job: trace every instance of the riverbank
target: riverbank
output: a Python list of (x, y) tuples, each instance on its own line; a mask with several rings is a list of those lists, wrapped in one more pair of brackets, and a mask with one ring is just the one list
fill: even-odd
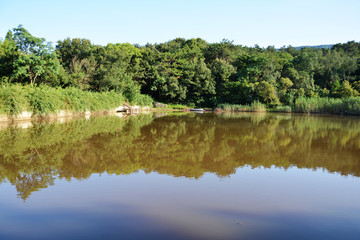
[(153, 100), (148, 95), (142, 95), (136, 96), (137, 101), (128, 101), (124, 96), (113, 91), (105, 92), (95, 92), (83, 91), (77, 88), (67, 88), (63, 89), (44, 86), (35, 87), (31, 86), (12, 85), (0, 86), (0, 121), (6, 121), (21, 120), (39, 118), (52, 118), (82, 115), (88, 115), (106, 112), (117, 112), (126, 101), (133, 106), (138, 105), (137, 110), (144, 109), (152, 104)]
[[(37, 119), (42, 118), (59, 118), (77, 116), (87, 116), (95, 114), (111, 112), (126, 111), (127, 107), (132, 107), (132, 112), (151, 111), (182, 111), (186, 112), (195, 106), (191, 106), (176, 104), (170, 104), (154, 103), (151, 97), (140, 94), (134, 98), (137, 101), (130, 101), (120, 94), (113, 91), (107, 92), (95, 92), (83, 91), (77, 88), (67, 88), (63, 89), (44, 86), (35, 87), (31, 86), (12, 85), (0, 86), (0, 122)], [(353, 115), (360, 115), (360, 97), (351, 97), (347, 98), (300, 98), (296, 99), (292, 106), (279, 106), (271, 107), (259, 102), (254, 102), (248, 105), (222, 104), (213, 109), (216, 112), (265, 112), (306, 113), (311, 114), (315, 113), (328, 114)]]

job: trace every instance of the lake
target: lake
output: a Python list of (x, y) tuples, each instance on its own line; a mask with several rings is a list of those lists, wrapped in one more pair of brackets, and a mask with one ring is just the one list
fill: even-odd
[(19, 123), (2, 126), (0, 130), (0, 239), (196, 239), (360, 239), (360, 117), (339, 116), (249, 113), (230, 114), (198, 113), (151, 113), (129, 116), (110, 115), (46, 122)]

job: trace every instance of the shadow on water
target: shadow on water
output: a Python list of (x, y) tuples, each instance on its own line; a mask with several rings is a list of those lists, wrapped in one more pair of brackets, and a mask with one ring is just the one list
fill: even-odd
[(321, 169), (347, 176), (360, 176), (360, 119), (355, 117), (291, 115), (285, 114), (256, 114), (252, 113), (230, 114), (155, 114), (132, 116), (124, 120), (116, 116), (99, 116), (88, 119), (80, 119), (59, 123), (34, 123), (25, 129), (17, 126), (11, 126), (0, 130), (0, 182), (7, 181), (16, 186), (20, 198), (27, 199), (31, 193), (54, 183), (55, 178), (68, 179), (86, 179), (94, 173), (127, 174), (142, 170), (147, 173), (154, 172), (178, 177), (180, 176), (197, 179), (207, 172), (215, 173), (218, 177), (225, 177), (235, 173), (236, 169), (243, 166), (260, 167), (268, 168), (273, 166), (285, 169), (292, 167), (312, 169)]

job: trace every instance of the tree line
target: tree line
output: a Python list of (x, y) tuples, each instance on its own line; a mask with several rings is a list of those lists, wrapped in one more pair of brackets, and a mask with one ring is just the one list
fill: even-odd
[(125, 43), (108, 44), (104, 46), (92, 44), (90, 40), (77, 38), (61, 40), (57, 42), (55, 48), (43, 38), (34, 37), (21, 25), (8, 32), (0, 44), (0, 80), (2, 84), (14, 84), (47, 85), (60, 88), (74, 87), (87, 91), (101, 92), (113, 90), (123, 94), (130, 102), (140, 94), (147, 94), (157, 101), (202, 106), (215, 106), (221, 103), (238, 104), (247, 104), (258, 101), (271, 106), (282, 105), (291, 105), (298, 97), (329, 97), (340, 98), (360, 95), (360, 43), (353, 41), (335, 45), (330, 49), (303, 48), (299, 50), (291, 46), (278, 49), (270, 46), (265, 48), (237, 45), (227, 39), (217, 43), (209, 43), (202, 39), (187, 39), (179, 38), (163, 43), (141, 45)]

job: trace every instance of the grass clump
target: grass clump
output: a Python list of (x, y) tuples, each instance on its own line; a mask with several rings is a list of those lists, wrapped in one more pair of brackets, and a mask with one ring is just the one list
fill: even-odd
[(152, 106), (152, 104), (154, 101), (149, 95), (141, 94), (137, 94), (135, 98), (132, 102), (133, 105), (146, 106)]
[(256, 101), (248, 105), (244, 105), (226, 104), (221, 104), (216, 108), (218, 108), (224, 111), (235, 112), (266, 112), (266, 105), (263, 104), (257, 101)]
[(293, 112), (304, 113), (320, 113), (333, 114), (356, 115), (360, 115), (360, 97), (336, 98), (319, 97), (315, 97), (309, 98), (301, 97), (296, 99), (294, 104), (291, 106), (277, 106), (270, 109), (266, 109), (266, 105), (259, 102), (254, 102), (249, 105), (220, 104), (217, 108), (221, 111), (232, 112), (263, 112), (267, 111), (274, 112), (285, 112), (289, 113)]
[(360, 115), (360, 97), (338, 98), (305, 98), (301, 97), (296, 100), (294, 106), (294, 111), (304, 113), (320, 113), (339, 114), (343, 114)]
[(256, 101), (250, 104), (250, 110), (254, 112), (266, 112), (266, 105), (261, 103), (257, 101)]
[(167, 104), (167, 108), (172, 109), (181, 110), (185, 109), (194, 108), (194, 105), (189, 106), (191, 105), (176, 104)]

